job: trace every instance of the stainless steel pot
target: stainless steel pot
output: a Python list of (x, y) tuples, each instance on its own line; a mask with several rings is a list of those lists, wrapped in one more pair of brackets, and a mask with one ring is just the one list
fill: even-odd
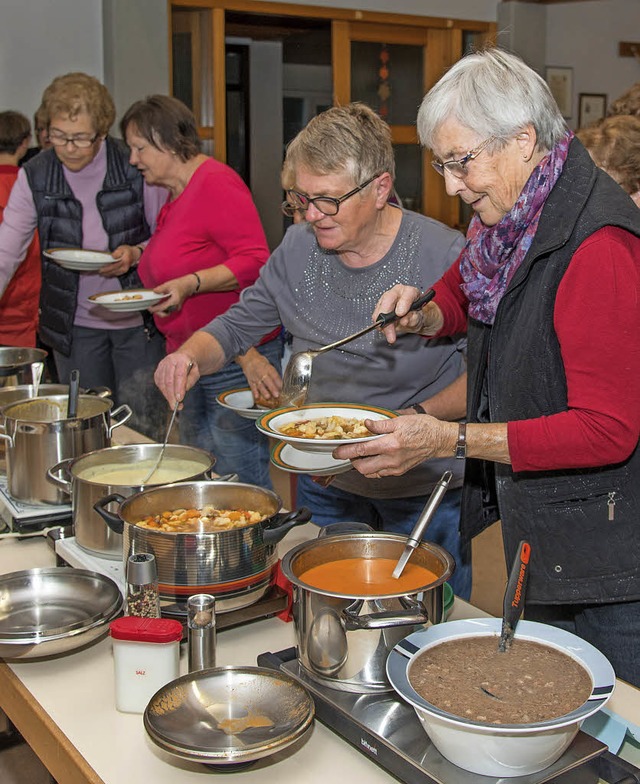
[(300, 580), (300, 575), (314, 566), (347, 558), (385, 558), (397, 561), (404, 549), (406, 537), (375, 532), (324, 537), (302, 543), (287, 553), (282, 561), (282, 572), (293, 584), (293, 617), (297, 635), (299, 663), (312, 679), (339, 690), (367, 693), (393, 690), (386, 676), (386, 660), (389, 653), (398, 642), (409, 634), (416, 624), (437, 623), (444, 619), (444, 583), (454, 571), (454, 560), (447, 551), (435, 544), (422, 541), (412, 556), (412, 561), (435, 573), (439, 579), (408, 594), (397, 593), (380, 596), (350, 596), (314, 588)]
[(2, 347), (0, 351), (0, 387), (27, 384), (37, 384), (42, 375), (44, 367), (44, 361), (48, 354), (46, 350), (26, 347)]
[(112, 412), (113, 401), (89, 395), (79, 395), (77, 417), (66, 418), (68, 396), (60, 395), (16, 402), (2, 408), (0, 412), (5, 421), (0, 425), (0, 438), (6, 442), (7, 475), (9, 492), (14, 498), (35, 504), (61, 504), (67, 500), (64, 493), (47, 481), (46, 471), (63, 459), (72, 458), (109, 445), (113, 430), (127, 421), (132, 415), (131, 409), (125, 403)]
[[(37, 388), (31, 384), (24, 384), (15, 386), (6, 386), (0, 387), (0, 409), (12, 403), (37, 397), (47, 397), (59, 395), (68, 395), (69, 389), (69, 385), (59, 384), (41, 384)], [(80, 389), (81, 394), (87, 394), (94, 395), (98, 397), (111, 397), (111, 390), (106, 387), (100, 387), (93, 389)]]
[[(106, 496), (116, 493), (124, 497), (165, 484), (167, 480), (143, 486), (138, 484), (110, 483), (101, 478), (101, 469), (117, 465), (135, 472), (139, 477), (147, 472), (147, 465), (154, 465), (162, 444), (136, 444), (103, 448), (78, 457), (64, 460), (47, 470), (47, 477), (49, 481), (71, 497), (73, 526), (76, 543), (85, 550), (102, 557), (121, 561), (123, 554), (122, 535), (111, 529), (94, 509), (94, 504)], [(176, 444), (167, 444), (163, 458), (163, 466), (177, 460), (193, 463), (193, 470), (187, 474), (183, 471), (174, 477), (174, 481), (187, 481), (207, 478), (215, 463), (215, 458), (205, 450)]]
[[(126, 499), (116, 494), (103, 498), (94, 507), (112, 529), (123, 534), (123, 558), (125, 563), (131, 554), (149, 552), (155, 555), (158, 571), (160, 596), (165, 600), (184, 602), (194, 593), (208, 593), (216, 596), (216, 610), (223, 612), (251, 605), (264, 595), (272, 582), (278, 562), (277, 544), (292, 527), (309, 521), (311, 514), (305, 507), (291, 513), (280, 513), (281, 499), (271, 491), (249, 484), (214, 481), (178, 483), (144, 491)], [(223, 509), (240, 509), (255, 510), (267, 516), (262, 522), (231, 530), (194, 533), (170, 533), (141, 527), (134, 524), (147, 516), (181, 508), (202, 508), (208, 505)], [(117, 515), (106, 508), (114, 501), (121, 503)]]

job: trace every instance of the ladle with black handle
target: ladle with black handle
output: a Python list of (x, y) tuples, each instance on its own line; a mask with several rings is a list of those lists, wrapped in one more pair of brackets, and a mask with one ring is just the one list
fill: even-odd
[(70, 372), (70, 379), (68, 397), (67, 418), (74, 418), (77, 416), (78, 408), (80, 377), (79, 370), (75, 369)]
[(505, 652), (510, 648), (515, 632), (516, 625), (522, 613), (528, 576), (528, 570), (531, 552), (530, 544), (523, 539), (519, 544), (516, 556), (512, 565), (503, 600), (503, 613), (501, 633), (498, 648), (499, 652)]
[[(400, 318), (395, 312), (380, 313), (375, 322), (353, 334), (317, 349), (311, 349), (293, 354), (288, 363), (283, 376), (283, 385), (280, 397), (280, 406), (302, 406), (305, 401), (311, 376), (313, 359), (320, 354), (341, 346), (377, 328), (381, 328), (396, 321)], [(408, 311), (418, 311), (435, 297), (435, 292), (432, 288), (413, 301)]]

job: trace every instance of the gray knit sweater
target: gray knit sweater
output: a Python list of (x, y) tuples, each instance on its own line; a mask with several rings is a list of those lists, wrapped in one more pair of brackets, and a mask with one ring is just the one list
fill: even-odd
[[(318, 246), (310, 226), (305, 223), (292, 226), (261, 272), (255, 284), (243, 291), (239, 302), (204, 328), (220, 342), (227, 359), (242, 353), (281, 323), (292, 337), (292, 352), (320, 347), (367, 326), (380, 295), (397, 283), (412, 284), (425, 291), (456, 260), (464, 244), (462, 234), (420, 214), (404, 211), (401, 225), (391, 249), (380, 261), (363, 268), (348, 268), (336, 253), (324, 251)], [(404, 408), (428, 398), (443, 389), (465, 370), (465, 341), (446, 339), (427, 341), (416, 335), (404, 335), (391, 347), (380, 332), (374, 331), (340, 348), (314, 358), (308, 402), (342, 402), (371, 404), (394, 409)], [(386, 498), (417, 496), (428, 493), (447, 468), (454, 471), (453, 487), (462, 485), (463, 460), (431, 460), (402, 476), (368, 480), (354, 470), (337, 476), (334, 485), (348, 491), (369, 497)]]

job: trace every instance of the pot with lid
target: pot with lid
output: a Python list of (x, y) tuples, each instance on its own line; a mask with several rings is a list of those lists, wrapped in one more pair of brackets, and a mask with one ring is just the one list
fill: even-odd
[(41, 378), (45, 360), (48, 352), (42, 349), (26, 347), (1, 347), (0, 352), (0, 387), (11, 386), (36, 383)]
[[(343, 691), (370, 693), (392, 690), (385, 669), (387, 656), (396, 644), (414, 630), (415, 625), (444, 621), (444, 584), (454, 571), (454, 560), (446, 550), (431, 542), (421, 542), (412, 554), (410, 564), (414, 567), (408, 575), (406, 569), (401, 583), (390, 576), (408, 540), (402, 535), (374, 532), (345, 534), (320, 538), (299, 544), (287, 553), (282, 561), (282, 571), (293, 585), (293, 617), (297, 636), (299, 661), (308, 676), (324, 685)], [(356, 578), (346, 590), (340, 570)], [(335, 585), (331, 584), (331, 571), (335, 572)]]
[(66, 459), (47, 470), (47, 480), (71, 497), (73, 529), (77, 544), (84, 550), (104, 558), (121, 560), (123, 556), (122, 535), (108, 527), (93, 506), (103, 498), (115, 493), (126, 498), (143, 490), (173, 482), (208, 478), (216, 460), (210, 453), (198, 448), (176, 444), (167, 444), (159, 469), (155, 473), (151, 484), (141, 485), (143, 479), (155, 463), (162, 445), (153, 443), (106, 447), (75, 458)]
[(114, 429), (128, 421), (133, 412), (125, 403), (112, 412), (113, 401), (91, 395), (79, 395), (76, 417), (67, 417), (68, 395), (56, 395), (16, 402), (3, 407), (0, 412), (4, 421), (0, 426), (0, 437), (6, 444), (7, 477), (9, 493), (16, 499), (35, 504), (60, 504), (66, 501), (65, 493), (47, 481), (47, 470), (62, 460), (108, 446)]
[[(145, 552), (155, 555), (158, 572), (159, 593), (162, 601), (177, 603), (186, 612), (187, 598), (196, 593), (213, 594), (216, 599), (216, 611), (224, 612), (248, 606), (256, 602), (266, 593), (274, 578), (278, 563), (277, 545), (290, 529), (309, 520), (312, 514), (304, 508), (288, 513), (281, 512), (281, 499), (272, 491), (251, 484), (216, 481), (191, 481), (145, 490), (126, 499), (116, 494), (103, 498), (94, 507), (113, 530), (123, 534), (123, 559), (125, 564), (130, 555)], [(242, 510), (256, 512), (264, 519), (240, 527), (203, 530), (196, 524), (193, 531), (172, 531), (138, 525), (145, 518), (177, 510), (202, 510), (206, 507), (222, 510)], [(113, 501), (120, 504), (117, 514), (106, 509)]]

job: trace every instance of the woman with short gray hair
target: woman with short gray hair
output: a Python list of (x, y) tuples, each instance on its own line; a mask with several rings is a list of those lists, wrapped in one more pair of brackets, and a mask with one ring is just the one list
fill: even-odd
[[(240, 301), (195, 334), (160, 364), (155, 379), (170, 402), (183, 397), (185, 384), (192, 385), (201, 373), (210, 373), (255, 342), (266, 331), (281, 323), (292, 337), (292, 352), (318, 348), (361, 329), (368, 321), (373, 306), (384, 290), (397, 281), (411, 282), (425, 290), (457, 257), (464, 243), (461, 234), (429, 218), (389, 203), (395, 170), (390, 128), (373, 110), (360, 102), (332, 108), (313, 118), (288, 146), (283, 174), (287, 197), (282, 207), (285, 214), (298, 219), (262, 269), (258, 280), (244, 291)], [(399, 352), (390, 348), (377, 330), (314, 359), (308, 402), (354, 402), (400, 410), (406, 420), (420, 420), (426, 412), (456, 419), (464, 413), (464, 341), (453, 337), (427, 346), (421, 338), (408, 335)], [(449, 490), (430, 524), (427, 536), (454, 556), (457, 568), (450, 581), (455, 594), (468, 600), (471, 590), (471, 551), (461, 546), (458, 528), (463, 465), (450, 459), (418, 466), (406, 477), (389, 481), (366, 480), (350, 470), (320, 485), (302, 465), (297, 487), (297, 504), (311, 508), (314, 523), (324, 525), (345, 520), (362, 522), (387, 531), (409, 534), (445, 469), (454, 473)], [(264, 398), (276, 398), (281, 390), (266, 376), (252, 391)], [(416, 363), (424, 362), (424, 373), (416, 373)], [(186, 369), (192, 361), (196, 365), (187, 378)]]
[[(401, 329), (437, 339), (466, 330), (468, 341), (467, 423), (449, 423), (435, 417), (421, 417), (413, 427), (402, 418), (366, 425), (382, 438), (336, 449), (333, 457), (353, 459), (353, 466), (368, 478), (396, 476), (426, 459), (467, 456), (461, 519), (462, 532), (469, 539), (500, 518), (508, 563), (512, 562), (522, 539), (531, 543), (531, 562), (524, 617), (568, 628), (607, 654), (618, 676), (640, 686), (640, 541), (637, 516), (640, 499), (640, 212), (616, 182), (595, 166), (584, 147), (564, 125), (545, 82), (516, 56), (496, 49), (470, 55), (452, 67), (423, 99), (418, 122), (421, 140), (433, 150), (433, 167), (443, 176), (448, 195), (458, 195), (474, 212), (461, 256), (434, 286), (437, 297), (417, 314), (407, 311), (417, 289), (398, 284), (381, 298), (373, 313), (396, 311)], [(395, 326), (385, 328), (390, 343), (396, 339)]]

